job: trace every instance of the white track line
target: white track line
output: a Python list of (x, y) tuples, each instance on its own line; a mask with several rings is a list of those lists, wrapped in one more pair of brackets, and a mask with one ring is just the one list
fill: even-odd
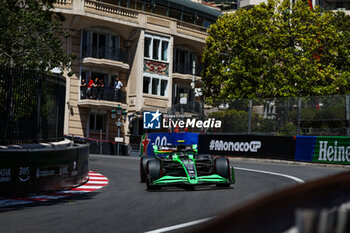
[[(160, 233), (175, 230), (180, 228), (184, 228), (189, 226), (199, 224), (210, 220), (214, 218), (215, 217), (209, 217), (211, 218), (207, 218), (190, 222), (176, 225), (159, 229), (151, 231), (145, 232), (146, 233)], [(260, 170), (251, 169), (238, 167), (234, 167), (234, 169), (239, 170), (249, 171), (254, 172), (267, 174), (285, 177), (293, 180), (299, 183), (305, 183), (305, 181), (299, 178), (292, 176), (284, 174), (266, 171)]]
[(305, 181), (297, 177), (292, 176), (280, 173), (271, 172), (267, 171), (251, 169), (238, 167), (234, 167), (234, 169), (239, 170), (249, 171), (254, 172), (268, 174), (279, 176), (285, 177), (293, 180), (299, 183), (305, 183)]
[(180, 228), (184, 228), (189, 226), (199, 224), (210, 220), (214, 218), (212, 217), (208, 218), (207, 218), (190, 222), (176, 225), (159, 229), (151, 231), (145, 232), (146, 233), (160, 233), (175, 230)]

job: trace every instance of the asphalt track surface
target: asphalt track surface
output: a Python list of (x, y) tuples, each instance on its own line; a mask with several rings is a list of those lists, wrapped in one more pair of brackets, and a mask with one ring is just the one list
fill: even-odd
[[(232, 188), (217, 188), (213, 186), (202, 186), (192, 190), (187, 190), (180, 188), (166, 188), (159, 191), (148, 192), (145, 184), (139, 182), (139, 161), (137, 157), (123, 157), (91, 155), (90, 160), (90, 170), (103, 174), (109, 179), (109, 184), (103, 188), (91, 193), (58, 200), (10, 207), (0, 208), (0, 232), (5, 233), (37, 233), (44, 232), (53, 233), (72, 232), (76, 233), (83, 232), (101, 233), (110, 232), (144, 232), (158, 230), (162, 232), (164, 228), (216, 216), (229, 210), (240, 206), (260, 196), (294, 185), (298, 185), (297, 181), (287, 177), (272, 174), (250, 171), (255, 170), (284, 174), (306, 181), (341, 172), (346, 169), (339, 167), (325, 167), (285, 164), (256, 161), (235, 160), (231, 163), (235, 167), (236, 183)], [(174, 231), (184, 231), (183, 227)]]

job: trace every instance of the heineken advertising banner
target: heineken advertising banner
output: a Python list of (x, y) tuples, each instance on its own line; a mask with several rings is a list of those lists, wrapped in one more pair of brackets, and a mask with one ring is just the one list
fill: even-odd
[(198, 144), (198, 134), (196, 133), (147, 133), (142, 136), (140, 147), (140, 157), (145, 156), (155, 156), (153, 149), (153, 145), (177, 145), (182, 143), (177, 141), (181, 140), (184, 140), (183, 144), (190, 145), (194, 144)]
[(350, 137), (340, 137), (322, 136), (297, 136), (296, 140), (295, 161), (304, 161), (324, 163), (349, 164), (350, 164)]

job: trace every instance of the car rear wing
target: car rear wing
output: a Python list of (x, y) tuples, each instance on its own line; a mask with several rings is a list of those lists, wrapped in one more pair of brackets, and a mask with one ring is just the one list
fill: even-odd
[(153, 145), (153, 150), (156, 155), (156, 156), (164, 154), (168, 154), (174, 151), (176, 151), (176, 146), (163, 146)]
[(153, 145), (153, 150), (156, 155), (159, 154), (168, 154), (175, 151), (191, 151), (198, 152), (197, 145), (198, 144), (188, 145), (184, 145), (180, 144), (180, 145), (165, 146), (159, 145), (161, 146), (155, 145)]

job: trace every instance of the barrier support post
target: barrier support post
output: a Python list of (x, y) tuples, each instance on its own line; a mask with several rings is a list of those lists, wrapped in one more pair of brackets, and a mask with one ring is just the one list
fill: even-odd
[(100, 129), (100, 142), (99, 140), (100, 146), (100, 154), (102, 154), (102, 129)]
[(248, 111), (248, 129), (247, 131), (249, 135), (251, 133), (252, 113), (252, 101), (250, 98), (249, 102)]
[(350, 134), (349, 124), (350, 116), (350, 106), (349, 108), (350, 102), (350, 96), (348, 95), (346, 95), (346, 103), (345, 101), (346, 107), (345, 105), (346, 109), (346, 135), (349, 136)]
[(297, 135), (300, 134), (300, 130), (301, 118), (301, 100), (302, 99), (298, 98), (298, 102), (297, 107), (298, 107), (297, 114)]

